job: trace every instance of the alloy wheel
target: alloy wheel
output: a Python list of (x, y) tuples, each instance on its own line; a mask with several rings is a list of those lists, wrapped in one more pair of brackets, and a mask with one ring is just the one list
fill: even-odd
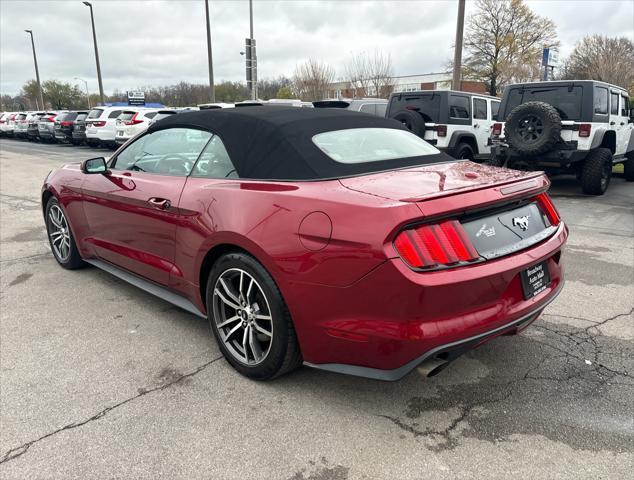
[(543, 132), (544, 127), (542, 122), (540, 118), (534, 115), (528, 115), (521, 120), (517, 130), (522, 139), (528, 143), (533, 143), (539, 139)]
[(268, 300), (263, 290), (254, 277), (244, 270), (237, 268), (231, 268), (224, 271), (218, 278), (215, 284), (213, 294), (213, 310), (215, 324), (221, 341), (234, 358), (245, 365), (252, 366), (260, 364), (267, 356), (271, 348), (273, 337), (273, 323), (272, 315)]
[(49, 209), (48, 218), (48, 232), (51, 246), (57, 258), (62, 262), (67, 261), (70, 255), (71, 249), (71, 242), (70, 233), (65, 215), (60, 206), (55, 204)]

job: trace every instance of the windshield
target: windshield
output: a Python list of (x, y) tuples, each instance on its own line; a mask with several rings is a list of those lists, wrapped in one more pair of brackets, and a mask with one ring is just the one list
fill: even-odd
[(355, 164), (432, 155), (440, 153), (437, 149), (415, 135), (404, 130), (385, 128), (356, 128), (322, 133), (315, 135), (312, 139), (314, 144), (318, 146), (324, 153), (337, 162), (348, 164)]
[(101, 109), (92, 109), (89, 113), (87, 117), (89, 119), (96, 119), (100, 117), (103, 112), (103, 110)]
[(506, 108), (507, 115), (516, 107), (521, 104), (532, 101), (544, 102), (550, 104), (557, 110), (560, 115), (562, 120), (580, 120), (581, 112), (583, 90), (581, 86), (552, 86), (548, 87), (543, 87), (521, 88), (523, 87), (512, 88), (509, 92)]
[(420, 112), (426, 122), (431, 123), (438, 123), (440, 114), (440, 102), (441, 98), (439, 94), (432, 93), (428, 94), (410, 94), (404, 93), (399, 95), (394, 95), (390, 101), (389, 111), (389, 115), (405, 109), (409, 109)]

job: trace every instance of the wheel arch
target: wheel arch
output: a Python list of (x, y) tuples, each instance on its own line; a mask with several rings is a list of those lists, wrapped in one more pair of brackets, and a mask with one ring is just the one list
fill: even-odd
[(469, 132), (465, 131), (455, 131), (452, 135), (449, 144), (449, 148), (457, 148), (460, 143), (465, 143), (469, 145), (473, 150), (475, 155), (479, 154), (479, 151), (475, 135)]
[(616, 132), (613, 130), (609, 130), (604, 132), (603, 137), (600, 144), (600, 147), (609, 148), (613, 155), (616, 151)]

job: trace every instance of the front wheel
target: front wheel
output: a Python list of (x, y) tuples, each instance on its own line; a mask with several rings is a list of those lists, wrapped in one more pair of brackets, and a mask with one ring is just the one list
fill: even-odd
[(209, 321), (214, 335), (223, 354), (227, 360), (239, 373), (256, 380), (268, 380), (287, 373), (301, 365), (302, 359), (298, 342), (290, 314), (279, 290), (273, 279), (263, 266), (252, 257), (244, 253), (235, 252), (222, 255), (212, 267), (207, 283), (206, 300)]
[(611, 179), (612, 171), (612, 162), (613, 158), (610, 150), (606, 148), (597, 148), (589, 153), (581, 169), (581, 184), (583, 193), (591, 195), (603, 195), (607, 190)]
[(67, 217), (61, 205), (55, 197), (51, 197), (46, 206), (46, 227), (51, 249), (56, 260), (63, 268), (70, 269), (82, 268), (85, 264), (80, 255), (73, 237)]

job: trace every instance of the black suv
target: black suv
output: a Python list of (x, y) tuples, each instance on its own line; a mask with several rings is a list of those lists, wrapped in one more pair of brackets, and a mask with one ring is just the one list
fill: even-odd
[(54, 135), (57, 142), (69, 142), (73, 143), (73, 134), (75, 122), (81, 114), (85, 118), (89, 112), (85, 111), (72, 111), (70, 112), (66, 112), (61, 114), (56, 117), (54, 125)]
[(506, 122), (494, 124), (492, 133), (493, 151), (491, 162), (496, 165), (527, 170), (544, 170), (551, 174), (564, 173), (576, 173), (585, 194), (602, 195), (607, 189), (610, 181), (613, 163), (624, 163), (625, 176), (628, 181), (634, 181), (634, 128), (627, 90), (620, 87), (597, 81), (553, 81), (509, 85), (504, 91), (498, 117)]

